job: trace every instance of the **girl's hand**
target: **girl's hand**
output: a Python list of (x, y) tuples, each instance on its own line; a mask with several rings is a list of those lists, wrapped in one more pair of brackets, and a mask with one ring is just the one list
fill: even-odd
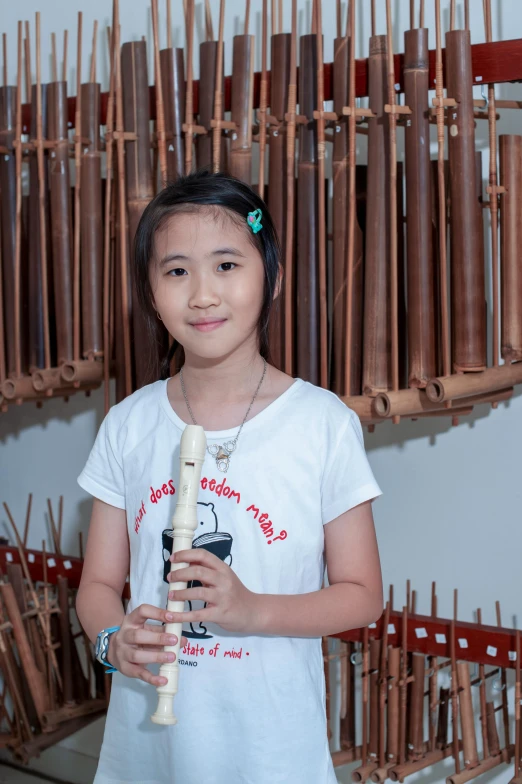
[(190, 564), (167, 575), (169, 582), (183, 582), (198, 581), (202, 583), (202, 587), (195, 587), (169, 592), (169, 598), (178, 601), (204, 601), (207, 606), (203, 609), (178, 613), (174, 613), (174, 621), (183, 623), (202, 622), (214, 622), (227, 631), (247, 633), (253, 626), (253, 619), (258, 610), (259, 595), (248, 590), (230, 567), (213, 554), (201, 548), (195, 548), (173, 554), (170, 559), (173, 563), (180, 562)]
[[(176, 657), (174, 652), (165, 652), (162, 647), (176, 645), (177, 638), (166, 633), (164, 627), (160, 625), (146, 623), (147, 620), (154, 620), (169, 624), (175, 620), (172, 614), (159, 608), (145, 604), (141, 604), (125, 617), (119, 630), (110, 636), (109, 640), (108, 661), (120, 672), (129, 677), (137, 678), (156, 686), (164, 685), (168, 682), (166, 678), (151, 673), (145, 665), (153, 663), (173, 662)], [(186, 638), (181, 637), (181, 647), (187, 644)]]

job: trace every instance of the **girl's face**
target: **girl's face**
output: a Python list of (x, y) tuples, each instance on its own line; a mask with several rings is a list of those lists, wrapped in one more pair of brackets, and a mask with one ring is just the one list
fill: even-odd
[(168, 219), (156, 233), (154, 257), (151, 261), (149, 275), (156, 309), (170, 334), (184, 347), (185, 355), (211, 360), (229, 355), (239, 348), (257, 349), (257, 325), (262, 305), (265, 273), (262, 257), (249, 240), (246, 219), (244, 228), (239, 227), (222, 208), (201, 208), (194, 212), (177, 214)]

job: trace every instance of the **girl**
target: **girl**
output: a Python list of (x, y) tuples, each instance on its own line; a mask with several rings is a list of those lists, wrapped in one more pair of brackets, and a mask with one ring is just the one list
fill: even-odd
[[(112, 408), (105, 419), (78, 483), (95, 497), (77, 609), (90, 640), (97, 641), (101, 658), (115, 671), (96, 784), (135, 782), (153, 784), (336, 784), (326, 732), (325, 691), (321, 636), (376, 622), (383, 610), (382, 580), (370, 501), (380, 494), (366, 458), (359, 419), (333, 393), (281, 372), (268, 363), (268, 325), (272, 304), (281, 291), (282, 274), (276, 232), (263, 200), (245, 184), (229, 176), (199, 172), (180, 179), (160, 192), (145, 210), (136, 235), (135, 276), (140, 302), (152, 326), (161, 319), (174, 341), (163, 368), (163, 379), (139, 390)], [(203, 425), (208, 443), (198, 500), (199, 524), (192, 549), (178, 556), (190, 565), (177, 573), (177, 579), (189, 583), (186, 590), (173, 592), (173, 598), (185, 601), (185, 611), (177, 616), (166, 613), (171, 548), (171, 520), (176, 502), (180, 437), (187, 423)], [(162, 630), (166, 620), (182, 621), (179, 691), (175, 700), (176, 727), (157, 726), (149, 720), (156, 707), (159, 663), (174, 659), (162, 646), (175, 644)], [(168, 379), (170, 358), (177, 347), (184, 352), (180, 373)], [(121, 597), (129, 570), (131, 598), (125, 614)], [(322, 588), (325, 564), (328, 570), (329, 587)]]

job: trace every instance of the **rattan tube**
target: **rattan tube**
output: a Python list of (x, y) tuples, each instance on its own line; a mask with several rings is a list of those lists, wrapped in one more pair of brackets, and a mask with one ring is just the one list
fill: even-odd
[(428, 29), (413, 29), (405, 32), (405, 51), (404, 70), (405, 102), (412, 112), (407, 118), (405, 130), (406, 193), (407, 213), (407, 281), (408, 303), (408, 385), (414, 387), (424, 387), (429, 379), (436, 374), (435, 271), (433, 255), (431, 219), (432, 215), (430, 174), (430, 144), (428, 93), (429, 88)]
[(233, 43), (233, 55), (231, 101), (231, 119), (236, 125), (236, 129), (232, 134), (231, 140), (229, 169), (231, 174), (250, 185), (252, 181), (252, 126), (255, 37), (247, 34), (234, 36)]
[(388, 117), (383, 108), (387, 102), (387, 36), (373, 36), (370, 40), (370, 54), (368, 64), (369, 92), (369, 107), (375, 116), (368, 119), (368, 157), (365, 264), (363, 350), (363, 393), (373, 395), (391, 388), (391, 367), (390, 354), (391, 336), (390, 293), (390, 212), (387, 208), (390, 175)]
[(520, 249), (522, 245), (522, 135), (500, 135), (499, 140), (500, 170), (501, 183), (506, 190), (500, 197), (501, 268), (501, 354), (504, 361), (511, 362), (522, 360), (522, 267), (520, 263)]
[[(165, 129), (167, 144), (167, 177), (170, 182), (185, 173), (185, 154), (184, 137), (182, 129), (185, 106), (185, 99), (184, 50), (180, 48), (168, 48), (160, 51), (160, 65), (164, 107)], [(211, 158), (211, 140), (206, 136), (205, 141), (209, 143), (209, 157), (206, 163), (210, 166)], [(202, 77), (205, 72), (201, 71)], [(200, 101), (202, 97), (200, 93)]]
[(453, 365), (455, 371), (482, 371), (486, 366), (485, 275), (483, 249), (483, 232), (482, 211), (476, 197), (475, 150), (470, 33), (466, 30), (452, 30), (446, 34), (446, 58), (447, 92), (458, 104), (450, 109), (448, 140), (450, 179), (451, 217), (451, 278)]

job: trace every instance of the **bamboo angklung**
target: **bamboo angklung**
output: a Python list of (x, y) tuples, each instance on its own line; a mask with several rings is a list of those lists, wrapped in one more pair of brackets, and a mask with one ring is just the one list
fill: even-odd
[(323, 44), (322, 23), (322, 0), (315, 0), (316, 18), (317, 76), (317, 104), (318, 109), (313, 115), (317, 122), (317, 155), (318, 219), (318, 284), (319, 306), (319, 377), (320, 385), (324, 388), (328, 388), (328, 333), (327, 300), (326, 238), (326, 210), (325, 161), (326, 144), (325, 139), (324, 86)]
[[(150, 131), (149, 90), (148, 86), (146, 44), (142, 40), (124, 43), (121, 49), (121, 61), (123, 96), (124, 124), (126, 134), (135, 134), (135, 139), (126, 136), (125, 161), (126, 189), (129, 227), (128, 231), (129, 249), (133, 248), (136, 230), (143, 211), (154, 195), (154, 191), (150, 150)], [(132, 286), (132, 295), (133, 355), (135, 371), (135, 388), (139, 388), (149, 381), (149, 358), (150, 350), (144, 318), (136, 300), (135, 286)]]
[(320, 384), (320, 319), (318, 233), (318, 177), (317, 154), (317, 121), (312, 118), (317, 101), (317, 55), (316, 34), (301, 36), (300, 43), (299, 93), (300, 114), (303, 120), (299, 122), (299, 141), (297, 219), (296, 285), (297, 303), (296, 320), (297, 324), (296, 369), (298, 376), (314, 384)]
[(432, 216), (430, 173), (429, 122), (428, 92), (429, 88), (428, 47), (428, 29), (412, 29), (405, 32), (405, 49), (404, 72), (405, 100), (412, 113), (406, 117), (405, 138), (406, 190), (407, 204), (407, 282), (408, 304), (408, 350), (409, 386), (424, 387), (429, 379), (437, 374), (436, 353), (435, 292), (435, 271), (433, 255), (431, 220)]
[[(163, 95), (167, 157), (167, 174), (168, 180), (173, 181), (185, 172), (185, 150), (182, 129), (185, 106), (185, 89), (184, 56), (183, 48), (174, 48), (170, 45), (160, 51), (160, 58), (161, 80)], [(204, 71), (200, 70), (202, 81), (204, 77)], [(169, 41), (171, 37), (170, 29), (168, 31)]]
[(501, 356), (508, 363), (522, 360), (522, 270), (519, 260), (522, 241), (522, 136), (512, 135), (500, 135), (499, 140), (501, 182), (505, 190), (500, 197), (501, 275)]
[(6, 149), (0, 154), (0, 203), (2, 274), (3, 311), (5, 335), (6, 359), (6, 371), (9, 376), (17, 375), (17, 357), (15, 337), (15, 277), (16, 241), (16, 169), (14, 143), (16, 134), (16, 119), (17, 87), (4, 84), (0, 89), (0, 145)]
[(369, 94), (369, 108), (373, 116), (368, 117), (368, 163), (366, 229), (365, 237), (363, 357), (363, 393), (373, 396), (392, 387), (390, 354), (391, 335), (390, 222), (390, 212), (387, 208), (390, 190), (390, 140), (388, 130), (389, 118), (384, 109), (387, 98), (387, 37), (373, 35), (370, 40), (370, 52), (368, 64)]
[[(283, 250), (282, 257), (282, 266), (286, 271), (286, 258), (285, 254), (286, 242), (287, 193), (288, 189), (287, 176), (287, 168), (285, 158), (287, 142), (285, 115), (287, 109), (290, 78), (290, 59), (291, 35), (287, 33), (280, 33), (271, 37), (271, 74), (270, 89), (271, 103), (268, 129), (269, 137), (269, 186), (267, 203)], [(284, 369), (285, 313), (284, 287), (291, 284), (284, 277), (283, 289), (273, 307), (270, 320), (270, 343), (275, 365), (280, 369)]]
[(95, 82), (95, 72), (92, 68), (90, 81), (81, 85), (81, 134), (82, 144), (81, 171), (81, 269), (83, 358), (92, 360), (103, 355), (103, 231), (101, 157), (99, 138), (100, 118), (100, 84)]
[(252, 181), (252, 126), (254, 70), (255, 37), (246, 34), (233, 36), (233, 54), (231, 100), (231, 120), (235, 125), (235, 129), (231, 133), (229, 169), (230, 174), (250, 185)]
[(67, 98), (67, 82), (54, 80), (47, 87), (48, 105), (48, 123), (47, 138), (54, 143), (49, 153), (50, 212), (56, 325), (57, 365), (74, 359), (73, 332), (73, 248), (69, 154)]
[(451, 207), (451, 260), (452, 282), (451, 288), (452, 316), (453, 367), (455, 372), (484, 370), (486, 366), (485, 279), (484, 258), (481, 252), (481, 242), (483, 234), (481, 208), (476, 199), (475, 152), (470, 33), (466, 30), (451, 30), (446, 35), (447, 92), (456, 104), (449, 108), (450, 118), (448, 139)]
[(288, 111), (285, 116), (286, 122), (287, 145), (286, 152), (287, 194), (286, 223), (285, 261), (284, 304), (285, 313), (284, 318), (285, 327), (284, 334), (284, 369), (287, 374), (293, 375), (295, 363), (294, 359), (295, 313), (296, 309), (294, 303), (295, 299), (294, 242), (296, 218), (295, 201), (295, 155), (297, 92), (297, 0), (292, 0), (292, 18), (290, 60), (290, 79), (288, 91)]

